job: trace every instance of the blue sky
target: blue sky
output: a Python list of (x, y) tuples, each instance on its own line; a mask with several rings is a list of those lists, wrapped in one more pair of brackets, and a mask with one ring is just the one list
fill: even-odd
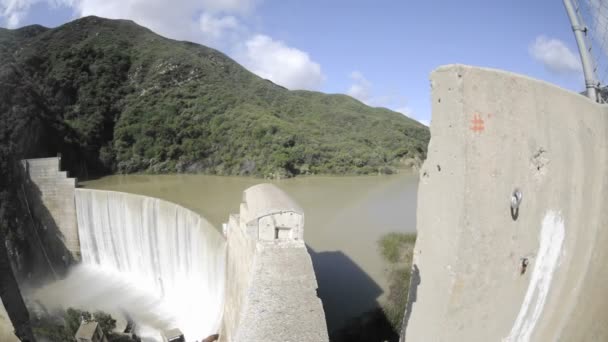
[(557, 0), (484, 0), (439, 1), (337, 0), (16, 0), (0, 0), (0, 26), (12, 28), (36, 23), (52, 27), (85, 15), (131, 19), (165, 36), (198, 42), (221, 50), (257, 74), (292, 89), (309, 89), (332, 93), (347, 93), (371, 105), (391, 108), (426, 123), (430, 118), (430, 99), (429, 73), (441, 64), (460, 63), (504, 69), (548, 81), (578, 92), (584, 88), (575, 41), (562, 2)]

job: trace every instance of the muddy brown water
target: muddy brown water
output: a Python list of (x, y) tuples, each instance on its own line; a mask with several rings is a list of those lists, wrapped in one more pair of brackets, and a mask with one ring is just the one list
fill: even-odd
[(416, 220), (416, 203), (418, 174), (405, 172), (396, 175), (384, 176), (312, 176), (276, 181), (270, 181), (254, 178), (199, 175), (117, 175), (79, 183), (83, 187), (127, 192), (161, 198), (181, 205), (199, 213), (219, 229), (231, 213), (238, 213), (243, 190), (260, 182), (271, 182), (283, 189), (299, 203), (305, 212), (305, 239), (310, 251), (319, 285), (318, 293), (323, 302), (330, 331), (340, 327), (347, 320), (376, 307), (385, 298), (387, 291), (386, 264), (379, 255), (377, 241), (385, 234), (391, 232), (415, 232)]

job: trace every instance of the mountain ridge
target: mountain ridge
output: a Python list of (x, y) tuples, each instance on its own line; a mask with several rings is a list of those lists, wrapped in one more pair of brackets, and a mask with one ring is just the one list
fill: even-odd
[[(7, 106), (0, 106), (0, 114), (14, 117), (18, 121), (26, 117), (36, 117), (40, 122), (40, 132), (48, 128), (51, 136), (22, 151), (28, 157), (44, 152), (55, 151), (64, 154), (77, 173), (186, 172), (201, 172), (213, 174), (288, 177), (303, 174), (354, 174), (391, 173), (408, 161), (424, 160), (429, 136), (428, 128), (413, 120), (384, 108), (372, 108), (346, 95), (287, 89), (255, 75), (221, 52), (202, 45), (165, 38), (129, 20), (112, 20), (92, 16), (78, 19), (55, 28), (34, 25), (12, 30), (0, 29), (0, 90), (4, 87)], [(27, 94), (14, 97), (17, 85)], [(38, 103), (30, 109), (28, 102)]]

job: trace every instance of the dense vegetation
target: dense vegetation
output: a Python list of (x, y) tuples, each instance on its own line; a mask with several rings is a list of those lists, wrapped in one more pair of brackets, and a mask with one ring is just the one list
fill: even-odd
[[(328, 95), (307, 91), (290, 91), (254, 75), (220, 52), (192, 43), (169, 40), (131, 22), (87, 17), (53, 29), (31, 26), (15, 30), (0, 29), (0, 50), (4, 51), (0, 64), (11, 69), (0, 74), (0, 83), (9, 84), (1, 96), (22, 107), (18, 116), (45, 115), (47, 125), (54, 125), (60, 137), (43, 130), (33, 132), (26, 138), (53, 140), (52, 150), (64, 153), (72, 162), (73, 172), (121, 172), (200, 172), (231, 175), (286, 176), (314, 173), (387, 173), (406, 162), (424, 160), (429, 133), (426, 127), (398, 113), (383, 108), (371, 108), (346, 95)], [(13, 109), (5, 106), (0, 113), (3, 118)], [(19, 86), (27, 96), (13, 96)]]
[(399, 333), (401, 328), (407, 303), (412, 267), (413, 252), (416, 239), (416, 234), (390, 233), (381, 238), (378, 243), (381, 254), (389, 266), (388, 271), (389, 291), (387, 300), (382, 306), (382, 310), (393, 328), (395, 332)]
[(116, 325), (116, 320), (109, 314), (99, 311), (92, 314), (86, 311), (70, 308), (65, 311), (61, 311), (52, 315), (46, 313), (35, 318), (32, 323), (34, 333), (37, 339), (41, 341), (54, 341), (77, 342), (75, 336), (82, 320), (94, 320), (98, 323), (106, 338), (110, 342), (134, 342), (139, 341), (138, 337), (114, 332)]
[[(0, 29), (0, 275), (0, 296), (15, 329), (15, 334), (23, 341), (33, 341), (33, 334), (30, 326), (29, 315), (19, 289), (16, 277), (13, 273), (13, 267), (20, 256), (29, 255), (28, 251), (26, 210), (19, 199), (19, 192), (21, 180), (18, 170), (18, 160), (23, 156), (35, 156), (55, 152), (54, 138), (56, 129), (54, 119), (50, 116), (32, 82), (13, 61), (15, 34), (7, 35), (5, 30)], [(31, 270), (19, 269), (24, 274)], [(20, 34), (28, 34), (26, 29)]]

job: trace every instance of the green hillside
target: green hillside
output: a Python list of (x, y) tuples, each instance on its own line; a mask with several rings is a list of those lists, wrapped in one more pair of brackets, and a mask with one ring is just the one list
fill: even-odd
[(413, 160), (419, 161), (425, 158), (429, 132), (425, 126), (398, 113), (382, 108), (371, 108), (348, 96), (305, 91), (291, 91), (253, 74), (220, 52), (197, 44), (166, 39), (130, 21), (86, 17), (53, 29), (31, 26), (15, 30), (0, 29), (0, 115), (7, 126), (0, 129), (0, 142), (15, 144), (21, 157), (62, 152), (75, 173), (192, 172), (232, 175), (293, 176), (301, 174), (390, 173), (397, 167)]

